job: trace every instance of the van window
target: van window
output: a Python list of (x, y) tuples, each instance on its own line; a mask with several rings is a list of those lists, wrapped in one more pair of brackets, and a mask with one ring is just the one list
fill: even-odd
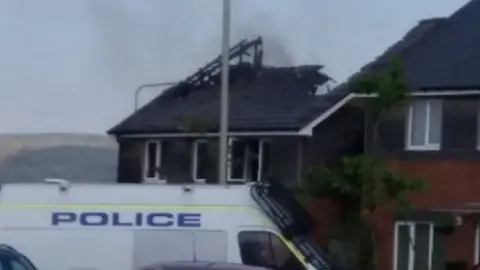
[(278, 270), (303, 270), (305, 269), (303, 265), (295, 256), (280, 238), (276, 235), (270, 232), (264, 231), (244, 231), (239, 233), (238, 237), (240, 250), (242, 261), (245, 264), (253, 266), (261, 266)]

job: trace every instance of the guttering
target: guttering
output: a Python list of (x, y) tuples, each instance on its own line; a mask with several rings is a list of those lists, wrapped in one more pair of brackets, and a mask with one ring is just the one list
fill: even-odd
[[(375, 97), (379, 94), (372, 94), (350, 93), (316, 118), (303, 127), (298, 131), (275, 131), (243, 132), (229, 132), (227, 136), (240, 137), (249, 137), (262, 136), (266, 137), (271, 136), (303, 136), (308, 137), (313, 135), (313, 129), (353, 99), (356, 98), (370, 98)], [(219, 137), (220, 133), (153, 133), (151, 134), (141, 134), (121, 135), (115, 136), (118, 138), (169, 138), (192, 137)], [(414, 92), (410, 95), (417, 97), (424, 97), (435, 96), (439, 97), (476, 95), (480, 95), (480, 90), (444, 90), (442, 91), (422, 91)]]
[[(299, 130), (298, 135), (301, 136), (312, 136), (314, 128), (319, 124), (325, 120), (331, 115), (337, 111), (351, 100), (355, 98), (370, 98), (375, 97), (379, 94), (374, 93), (372, 94), (350, 93), (325, 112), (309, 123)], [(411, 96), (419, 97), (440, 96), (459, 96), (476, 95), (480, 95), (480, 90), (445, 90), (441, 91), (422, 91), (412, 92)]]
[[(457, 96), (476, 95), (480, 95), (480, 90), (441, 90), (439, 91), (420, 91), (412, 92), (411, 95), (414, 96), (420, 97), (425, 96)], [(372, 94), (365, 94), (358, 93), (354, 94), (356, 98), (364, 98), (375, 97), (379, 94), (374, 93)]]
[[(123, 138), (187, 138), (210, 137), (218, 137), (221, 135), (218, 133), (153, 133), (149, 134), (139, 134), (119, 135), (116, 137)], [(298, 131), (267, 131), (263, 132), (228, 132), (228, 136), (237, 137), (262, 137), (260, 136), (266, 137), (273, 136), (271, 137), (278, 136), (301, 136)]]

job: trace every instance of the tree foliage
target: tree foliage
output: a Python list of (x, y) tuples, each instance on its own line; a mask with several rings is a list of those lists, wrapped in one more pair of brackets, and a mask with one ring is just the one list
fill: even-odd
[(391, 62), (389, 68), (378, 72), (370, 73), (365, 73), (358, 76), (350, 82), (350, 88), (360, 94), (375, 95), (375, 98), (366, 99), (366, 113), (370, 115), (373, 121), (380, 121), (394, 108), (400, 106), (408, 105), (411, 99), (411, 89), (406, 80), (402, 63), (399, 58), (394, 58)]
[(309, 185), (314, 196), (321, 197), (327, 197), (340, 202), (351, 202), (362, 209), (373, 213), (380, 206), (394, 202), (398, 210), (407, 210), (408, 206), (407, 193), (411, 191), (422, 190), (424, 186), (422, 181), (393, 171), (388, 166), (388, 164), (380, 158), (370, 155), (346, 156), (339, 166), (329, 167), (322, 165), (312, 168), (309, 175)]

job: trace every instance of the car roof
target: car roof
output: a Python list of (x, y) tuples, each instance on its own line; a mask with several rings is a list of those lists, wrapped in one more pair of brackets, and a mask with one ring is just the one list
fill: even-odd
[(203, 262), (195, 261), (197, 262), (185, 261), (177, 261), (173, 262), (161, 262), (144, 267), (140, 268), (140, 270), (208, 270), (266, 270), (270, 270), (263, 267), (243, 265), (239, 264), (232, 263), (216, 262)]

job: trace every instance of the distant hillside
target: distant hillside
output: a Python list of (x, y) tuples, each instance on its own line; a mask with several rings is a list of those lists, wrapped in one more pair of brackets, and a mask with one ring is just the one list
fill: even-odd
[(100, 182), (104, 183), (115, 182), (117, 157), (117, 144), (112, 138), (103, 135), (89, 134), (14, 134), (0, 135), (0, 182), (37, 182), (42, 181), (46, 178), (60, 178), (78, 182)]

